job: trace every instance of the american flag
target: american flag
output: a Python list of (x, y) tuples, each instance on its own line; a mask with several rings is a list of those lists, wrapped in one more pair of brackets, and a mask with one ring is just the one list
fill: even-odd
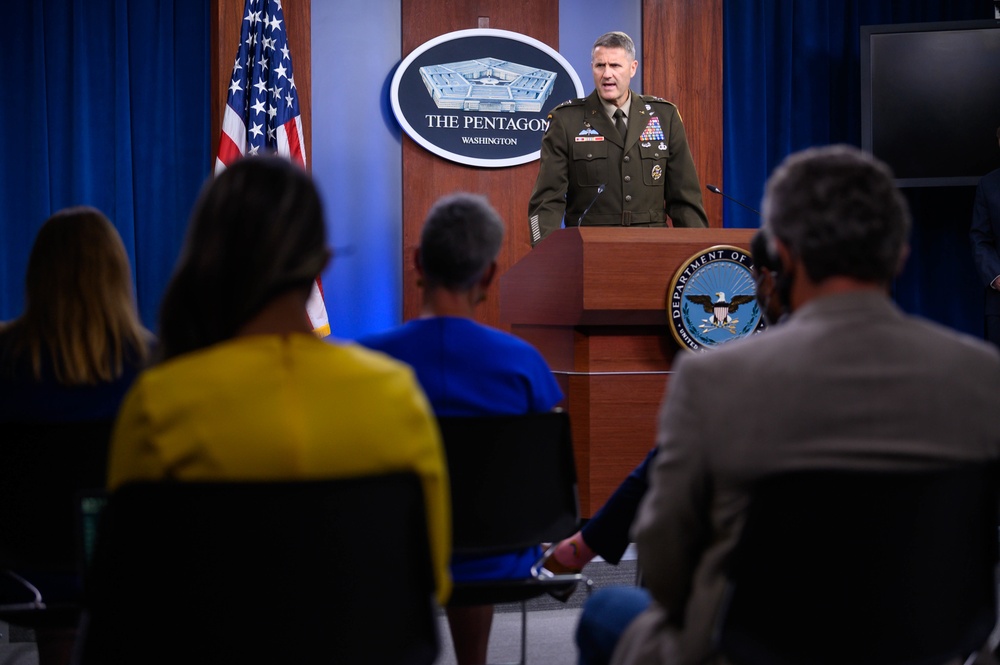
[[(242, 156), (273, 153), (286, 157), (305, 168), (306, 158), (299, 105), (281, 0), (246, 0), (240, 40), (228, 93), (216, 165), (216, 175)], [(307, 313), (315, 333), (325, 337), (330, 331), (321, 282), (317, 277), (307, 304)]]

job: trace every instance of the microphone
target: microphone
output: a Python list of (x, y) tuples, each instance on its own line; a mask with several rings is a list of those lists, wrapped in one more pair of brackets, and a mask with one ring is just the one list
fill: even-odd
[(598, 186), (597, 191), (595, 195), (583, 212), (580, 216), (578, 220), (577, 228), (580, 228), (582, 221), (585, 216), (589, 211), (604, 190), (606, 185), (602, 183)]
[(723, 192), (717, 187), (711, 184), (707, 184), (706, 187), (709, 191), (722, 196), (753, 212), (759, 216), (760, 216), (760, 212), (757, 210), (728, 195)]

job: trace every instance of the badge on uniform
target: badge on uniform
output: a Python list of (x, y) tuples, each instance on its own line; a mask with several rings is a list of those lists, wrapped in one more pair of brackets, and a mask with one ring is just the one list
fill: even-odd
[(659, 180), (662, 176), (662, 167), (658, 164), (653, 166), (651, 174), (654, 181)]
[(598, 132), (588, 126), (588, 127), (584, 129), (579, 132), (579, 135), (583, 136), (586, 135), (598, 135)]
[(665, 143), (661, 142), (658, 146), (658, 150), (665, 151), (667, 150), (667, 146)]
[(640, 140), (645, 141), (652, 141), (657, 140), (661, 141), (665, 138), (660, 124), (658, 116), (652, 115), (649, 120), (641, 135)]
[(576, 136), (575, 139), (576, 142), (604, 141), (606, 139), (602, 136), (598, 135), (599, 136)]

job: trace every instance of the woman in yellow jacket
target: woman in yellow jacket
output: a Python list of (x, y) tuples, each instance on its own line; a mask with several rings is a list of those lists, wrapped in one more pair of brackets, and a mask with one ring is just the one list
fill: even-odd
[(159, 362), (141, 375), (125, 398), (113, 435), (109, 471), (110, 489), (132, 480), (287, 480), (360, 476), (396, 471), (414, 471), (422, 478), (438, 600), (443, 604), (449, 595), (450, 511), (445, 463), (440, 438), (427, 401), (408, 367), (353, 344), (330, 344), (315, 337), (304, 312), (311, 286), (329, 259), (321, 203), (312, 180), (300, 169), (279, 158), (249, 158), (238, 162), (208, 184), (194, 210), (184, 247), (161, 308)]

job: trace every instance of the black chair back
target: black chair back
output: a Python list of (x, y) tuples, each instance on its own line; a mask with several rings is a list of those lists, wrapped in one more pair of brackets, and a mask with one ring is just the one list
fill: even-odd
[(77, 509), (79, 497), (83, 492), (104, 487), (106, 480), (107, 455), (112, 424), (106, 421), (77, 423), (7, 423), (1, 426), (0, 447), (0, 567), (23, 571), (70, 573), (78, 572), (79, 555)]
[(422, 486), (414, 473), (399, 473), (380, 476), (302, 482), (133, 483), (113, 492), (102, 517), (95, 555), (87, 581), (87, 603), (80, 662), (97, 664), (162, 663), (433, 663), (439, 650), (433, 597), (434, 583), (429, 551)]
[(579, 523), (579, 506), (569, 418), (566, 412), (547, 412), (527, 415), (470, 417), (442, 417), (438, 419), (448, 461), (453, 507), (453, 547), (457, 554), (486, 554), (527, 548), (543, 542), (556, 542), (574, 533)]
[(996, 621), (994, 569), (997, 562), (998, 466), (986, 463), (915, 472), (807, 471), (780, 475), (764, 480), (754, 489), (746, 523), (731, 565), (729, 597), (720, 616), (719, 647), (736, 664), (893, 665), (936, 665), (967, 656), (984, 644)]

